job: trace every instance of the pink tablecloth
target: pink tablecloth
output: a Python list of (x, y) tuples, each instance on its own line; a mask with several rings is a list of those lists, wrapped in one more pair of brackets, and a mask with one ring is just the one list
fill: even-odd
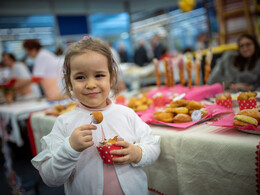
[(221, 84), (217, 83), (216, 84), (210, 85), (197, 86), (193, 86), (190, 88), (179, 85), (177, 85), (174, 87), (162, 87), (152, 90), (148, 93), (148, 97), (152, 99), (155, 94), (159, 92), (163, 94), (165, 96), (166, 100), (167, 103), (168, 101), (168, 99), (175, 94), (180, 94), (184, 93), (186, 94), (184, 99), (191, 100), (200, 101), (206, 98), (212, 97), (216, 95), (217, 94), (222, 92), (222, 88)]
[(144, 122), (148, 123), (159, 124), (172, 127), (176, 127), (184, 129), (189, 127), (195, 124), (210, 118), (219, 114), (223, 114), (233, 112), (232, 110), (218, 105), (205, 105), (208, 112), (208, 115), (206, 116), (202, 119), (197, 121), (193, 121), (184, 123), (167, 123), (155, 120), (153, 117), (154, 109), (155, 108), (151, 107), (146, 111), (145, 111), (141, 113), (143, 114), (139, 115)]
[(260, 132), (260, 125), (259, 125), (256, 127), (255, 127), (252, 125), (242, 126), (244, 127), (235, 126), (233, 123), (233, 118), (235, 115), (236, 114), (232, 114), (227, 117), (225, 117), (218, 121), (211, 124), (209, 125), (214, 126), (229, 127), (233, 127), (245, 130), (248, 130)]

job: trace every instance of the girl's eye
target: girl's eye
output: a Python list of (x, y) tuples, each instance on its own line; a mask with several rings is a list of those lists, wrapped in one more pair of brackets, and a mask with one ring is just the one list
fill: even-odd
[(78, 76), (74, 78), (77, 80), (81, 80), (85, 78), (82, 76)]
[(106, 76), (102, 74), (97, 74), (96, 76), (97, 78)]

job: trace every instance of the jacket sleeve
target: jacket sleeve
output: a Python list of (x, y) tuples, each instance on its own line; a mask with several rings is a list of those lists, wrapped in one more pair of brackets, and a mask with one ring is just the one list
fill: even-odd
[(135, 113), (134, 114), (134, 127), (136, 132), (137, 138), (135, 145), (139, 146), (142, 150), (142, 156), (141, 160), (137, 163), (131, 163), (132, 166), (137, 167), (143, 167), (148, 166), (155, 162), (159, 156), (160, 152), (160, 136), (153, 136), (151, 128), (147, 124), (143, 122), (139, 116)]
[(219, 59), (218, 59), (216, 64), (210, 76), (208, 84), (220, 83), (224, 82), (225, 86), (225, 88), (227, 88), (232, 80), (234, 80), (232, 75), (228, 75), (228, 71), (227, 70), (231, 68), (228, 66), (233, 66), (234, 54), (233, 52), (227, 52), (223, 54), (223, 56)]
[(59, 186), (65, 183), (73, 173), (74, 170), (79, 157), (80, 153), (71, 148), (69, 141), (69, 137), (65, 137), (62, 133), (62, 129), (66, 128), (62, 123), (61, 119), (57, 118), (51, 133), (41, 139), (42, 148), (42, 152), (41, 152), (35, 157), (31, 161), (34, 167), (39, 170), (39, 172), (44, 182), (50, 187)]

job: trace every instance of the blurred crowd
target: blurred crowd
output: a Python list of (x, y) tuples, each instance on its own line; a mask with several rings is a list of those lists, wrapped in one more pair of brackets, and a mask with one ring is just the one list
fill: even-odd
[[(58, 47), (56, 53), (54, 53), (42, 47), (41, 43), (37, 40), (33, 39), (23, 41), (23, 48), (26, 53), (26, 57), (32, 58), (34, 63), (31, 69), (28, 66), (24, 61), (18, 61), (13, 53), (3, 52), (0, 67), (0, 85), (13, 81), (12, 89), (14, 92), (17, 99), (22, 99), (44, 97), (50, 100), (65, 98), (62, 93), (63, 89), (62, 78), (62, 67), (64, 62), (63, 51), (62, 47)], [(225, 88), (228, 89), (235, 85), (239, 90), (254, 90), (259, 87), (260, 79), (260, 55), (259, 44), (256, 39), (256, 38), (250, 35), (245, 34), (240, 36), (237, 42), (238, 49), (236, 50), (224, 52), (216, 61), (212, 67), (213, 69), (208, 84), (219, 83), (225, 82)], [(173, 51), (169, 51), (166, 45), (164, 45), (158, 35), (154, 35), (148, 44), (145, 39), (138, 39), (134, 51), (133, 60), (130, 60), (124, 44), (119, 44), (117, 48), (113, 48), (112, 43), (107, 42), (117, 63), (131, 63), (141, 67), (151, 64), (154, 58), (161, 60), (165, 58), (173, 58), (177, 55)], [(196, 47), (197, 51), (205, 49), (209, 46), (208, 43), (207, 34), (204, 33), (198, 36)], [(181, 53), (192, 52), (195, 59), (194, 51), (188, 48)]]

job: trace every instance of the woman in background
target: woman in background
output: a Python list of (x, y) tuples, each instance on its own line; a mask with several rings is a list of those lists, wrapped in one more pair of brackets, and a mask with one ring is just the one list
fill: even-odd
[(238, 90), (244, 91), (255, 90), (260, 86), (260, 52), (259, 45), (256, 39), (252, 36), (248, 34), (242, 34), (238, 39), (238, 51), (231, 51), (224, 53), (222, 57), (218, 60), (216, 65), (212, 72), (211, 76), (209, 79), (209, 84), (218, 83), (216, 82), (222, 83), (224, 80), (225, 88), (227, 89), (232, 88), (232, 84), (234, 84)]
[(15, 79), (16, 81), (14, 86), (16, 98), (18, 100), (28, 99), (33, 98), (37, 98), (41, 96), (40, 90), (38, 86), (36, 84), (32, 83), (33, 84), (28, 84), (26, 81), (31, 78), (31, 74), (28, 67), (24, 64), (21, 62), (16, 61), (16, 59), (14, 55), (10, 53), (4, 53), (2, 54), (3, 64), (10, 69), (10, 72), (9, 79)]

